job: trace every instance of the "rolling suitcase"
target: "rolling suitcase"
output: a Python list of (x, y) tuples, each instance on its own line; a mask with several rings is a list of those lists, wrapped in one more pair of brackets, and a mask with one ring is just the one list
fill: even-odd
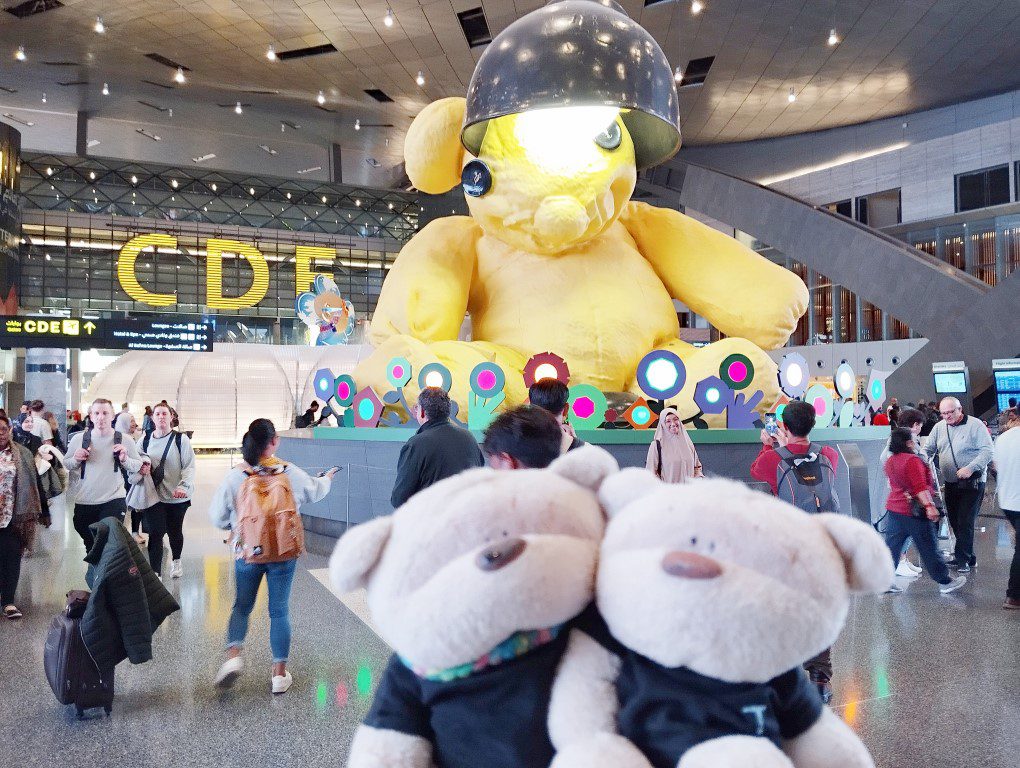
[(74, 705), (78, 719), (83, 718), (85, 709), (103, 707), (107, 715), (111, 713), (114, 694), (114, 670), (100, 671), (91, 656), (82, 638), (80, 624), (90, 593), (86, 591), (72, 591), (67, 594), (67, 609), (53, 618), (47, 635), (44, 653), (44, 665), (46, 676), (57, 699), (61, 704)]

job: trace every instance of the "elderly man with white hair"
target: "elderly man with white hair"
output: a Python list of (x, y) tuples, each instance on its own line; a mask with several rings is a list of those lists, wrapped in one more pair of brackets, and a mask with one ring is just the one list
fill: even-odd
[(976, 564), (973, 548), (975, 519), (984, 495), (987, 467), (993, 457), (993, 442), (986, 426), (980, 419), (964, 414), (961, 402), (956, 397), (946, 397), (940, 403), (939, 408), (942, 419), (933, 429), (923, 450), (929, 457), (938, 454), (940, 473), (945, 486), (945, 502), (948, 519), (956, 539), (954, 557), (947, 564), (962, 574), (969, 572)]

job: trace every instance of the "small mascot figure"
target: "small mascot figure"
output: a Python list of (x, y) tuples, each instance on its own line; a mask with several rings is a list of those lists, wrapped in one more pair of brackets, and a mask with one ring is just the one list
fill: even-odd
[(395, 650), (376, 691), (373, 706), (353, 739), (347, 768), (547, 768), (554, 754), (545, 723), (551, 689), (574, 620), (593, 600), (597, 552), (604, 528), (604, 516), (594, 492), (604, 477), (618, 470), (615, 460), (602, 449), (586, 445), (558, 459), (547, 469), (504, 471), (477, 469), (446, 479), (416, 494), (393, 514), (354, 527), (339, 540), (329, 564), (332, 583), (343, 592), (366, 587), (368, 608), (381, 638)]
[(342, 297), (338, 287), (333, 279), (320, 273), (315, 279), (311, 291), (300, 294), (296, 300), (296, 313), (302, 321), (318, 334), (315, 341), (315, 346), (346, 344), (352, 335), (355, 325), (355, 318), (353, 305)]
[(558, 752), (552, 768), (875, 768), (867, 750), (850, 728), (825, 706), (799, 665), (836, 641), (845, 621), (852, 593), (881, 592), (893, 581), (892, 561), (882, 540), (868, 525), (838, 513), (809, 514), (731, 480), (703, 480), (683, 485), (665, 484), (643, 469), (625, 469), (606, 480), (598, 494), (610, 518), (601, 548), (596, 601), (605, 625), (574, 629), (551, 696), (549, 730)]

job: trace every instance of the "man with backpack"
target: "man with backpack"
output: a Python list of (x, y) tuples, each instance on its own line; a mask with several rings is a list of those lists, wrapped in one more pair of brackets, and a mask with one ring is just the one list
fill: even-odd
[(114, 413), (111, 401), (97, 398), (91, 405), (89, 413), (94, 427), (74, 434), (70, 439), (63, 466), (69, 471), (70, 486), (67, 497), (74, 502), (73, 524), (84, 543), (87, 551), (92, 548), (94, 537), (88, 526), (112, 515), (123, 522), (126, 512), (126, 478), (129, 473), (136, 473), (141, 469), (142, 461), (132, 438), (115, 430), (113, 426)]
[[(831, 447), (819, 445), (810, 441), (810, 433), (816, 423), (816, 413), (812, 405), (802, 401), (792, 401), (783, 410), (782, 421), (774, 438), (765, 430), (760, 433), (763, 447), (751, 466), (751, 474), (754, 479), (769, 483), (772, 494), (808, 513), (839, 512), (840, 507), (835, 485), (835, 471), (838, 464), (838, 452)], [(831, 648), (823, 651), (804, 665), (824, 701), (828, 703), (832, 697), (831, 679), (832, 675)]]

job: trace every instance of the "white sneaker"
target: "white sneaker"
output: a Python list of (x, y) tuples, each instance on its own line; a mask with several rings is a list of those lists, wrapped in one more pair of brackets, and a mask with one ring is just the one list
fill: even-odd
[(956, 590), (963, 586), (967, 580), (967, 576), (959, 575), (950, 582), (946, 584), (940, 585), (939, 590), (941, 594), (947, 594)]
[(904, 590), (900, 587), (892, 583), (884, 593), (885, 594), (898, 594), (903, 592)]
[(910, 563), (903, 558), (899, 563), (895, 571), (895, 575), (899, 577), (916, 578), (919, 574), (919, 572), (914, 570)]
[(272, 694), (282, 694), (287, 692), (293, 683), (293, 679), (289, 670), (285, 670), (284, 675), (274, 675), (272, 678)]
[(236, 657), (228, 658), (220, 667), (215, 677), (214, 682), (217, 687), (225, 689), (232, 686), (243, 669), (244, 663), (242, 657), (238, 656)]
[(173, 560), (171, 565), (170, 572), (170, 577), (176, 579), (181, 578), (183, 572), (182, 569), (182, 565), (180, 560)]
[(914, 573), (919, 574), (923, 573), (923, 569), (920, 565), (916, 565), (908, 560), (904, 559), (902, 562), (906, 563), (906, 564)]

